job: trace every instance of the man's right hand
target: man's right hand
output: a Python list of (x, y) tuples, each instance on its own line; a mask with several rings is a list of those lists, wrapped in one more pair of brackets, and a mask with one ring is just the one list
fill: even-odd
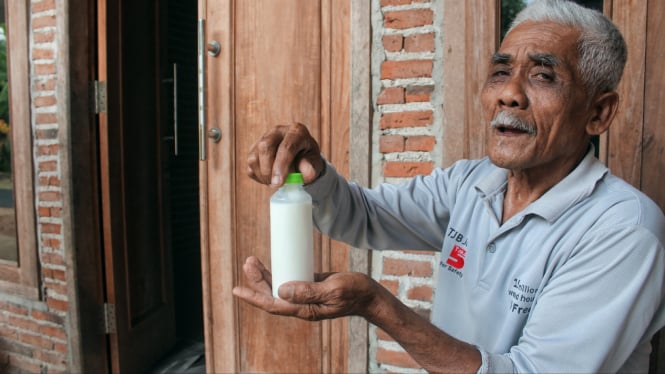
[(311, 183), (318, 178), (325, 168), (325, 164), (320, 151), (319, 145), (309, 132), (305, 124), (295, 123), (289, 126), (284, 125), (278, 126), (264, 134), (250, 149), (247, 160), (247, 175), (260, 183), (277, 187), (282, 186), (288, 173), (296, 171), (301, 173), (305, 184)]

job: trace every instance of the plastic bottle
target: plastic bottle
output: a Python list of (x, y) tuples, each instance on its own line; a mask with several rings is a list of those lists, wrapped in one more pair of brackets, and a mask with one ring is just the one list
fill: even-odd
[(278, 298), (278, 290), (280, 285), (289, 281), (314, 281), (313, 231), (312, 218), (312, 197), (303, 189), (303, 179), (301, 173), (290, 173), (287, 177), (285, 183), (270, 199), (271, 253), (272, 288), (274, 297)]

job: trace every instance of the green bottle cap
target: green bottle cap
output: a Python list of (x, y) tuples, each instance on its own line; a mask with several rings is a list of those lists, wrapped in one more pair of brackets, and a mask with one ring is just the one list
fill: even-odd
[(304, 181), (301, 173), (289, 173), (285, 181), (285, 184), (300, 184), (300, 185), (304, 184)]

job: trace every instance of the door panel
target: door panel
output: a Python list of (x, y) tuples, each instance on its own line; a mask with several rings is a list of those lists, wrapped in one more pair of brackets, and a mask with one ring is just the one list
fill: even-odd
[(116, 332), (109, 335), (112, 372), (139, 372), (145, 370), (171, 348), (175, 339), (175, 332), (170, 261), (166, 231), (168, 205), (164, 205), (165, 177), (163, 171), (163, 153), (161, 122), (161, 89), (160, 52), (158, 40), (158, 10), (155, 0), (141, 0), (108, 2), (100, 0), (98, 4), (99, 16), (99, 80), (107, 82), (107, 112), (100, 114), (100, 162), (105, 267), (107, 302), (116, 306)]
[[(342, 119), (348, 95), (331, 95), (333, 87), (348, 91), (348, 86), (331, 81), (346, 76), (347, 63), (331, 68), (333, 38), (341, 50), (349, 47), (347, 34), (334, 38), (332, 34), (334, 19), (348, 25), (348, 5), (334, 10), (329, 0), (276, 0), (200, 1), (200, 17), (205, 19), (205, 43), (215, 40), (222, 44), (222, 53), (215, 57), (206, 54), (206, 106), (207, 128), (218, 127), (223, 133), (219, 144), (206, 139), (207, 157), (201, 166), (202, 226), (202, 249), (207, 369), (214, 372), (329, 372), (332, 368), (346, 368), (346, 335), (331, 332), (331, 322), (312, 323), (290, 318), (272, 316), (237, 300), (230, 294), (233, 286), (243, 282), (241, 268), (247, 256), (254, 255), (270, 265), (268, 203), (274, 190), (251, 181), (245, 174), (246, 155), (251, 145), (270, 127), (295, 121), (306, 123), (314, 136), (319, 139), (325, 153), (335, 147), (335, 157), (347, 161), (348, 147), (348, 116)], [(330, 254), (330, 243), (317, 236), (315, 241), (317, 271), (326, 271), (336, 264), (336, 270), (345, 270), (346, 248), (340, 250), (339, 256)], [(339, 123), (331, 124), (331, 111), (340, 109)], [(339, 52), (335, 57), (349, 55)], [(329, 347), (334, 340), (336, 348)]]
[[(276, 124), (298, 120), (309, 125), (314, 137), (319, 138), (321, 89), (320, 16), (320, 5), (319, 1), (303, 0), (261, 1), (237, 1), (234, 20), (235, 28), (234, 44), (243, 48), (235, 48), (235, 102), (236, 142), (239, 153), (246, 152), (260, 135)], [(245, 352), (241, 370), (250, 372), (264, 370), (318, 372), (321, 366), (321, 324), (268, 315), (242, 302), (239, 306), (239, 342), (241, 351)], [(238, 209), (236, 226), (237, 244), (237, 265), (239, 269), (247, 256), (255, 255), (268, 263), (270, 257), (268, 207), (269, 196), (275, 191), (256, 183), (245, 175), (245, 158), (236, 157), (236, 175), (237, 201), (241, 201), (250, 209)], [(256, 345), (263, 345), (271, 340), (280, 344), (270, 344), (270, 349), (257, 349)], [(320, 255), (314, 261), (320, 265)], [(265, 336), (265, 340), (256, 340), (260, 336)], [(317, 246), (317, 255), (321, 252)]]

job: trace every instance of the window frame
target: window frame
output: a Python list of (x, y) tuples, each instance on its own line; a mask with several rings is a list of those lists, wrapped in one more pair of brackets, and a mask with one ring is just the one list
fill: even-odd
[(29, 41), (28, 8), (25, 1), (6, 1), (6, 17), (7, 59), (10, 105), (12, 174), (13, 178), (16, 221), (18, 260), (17, 264), (0, 263), (0, 291), (30, 297), (35, 299), (39, 298), (39, 281), (37, 269), (37, 256), (36, 217), (34, 197), (33, 148), (31, 115)]

